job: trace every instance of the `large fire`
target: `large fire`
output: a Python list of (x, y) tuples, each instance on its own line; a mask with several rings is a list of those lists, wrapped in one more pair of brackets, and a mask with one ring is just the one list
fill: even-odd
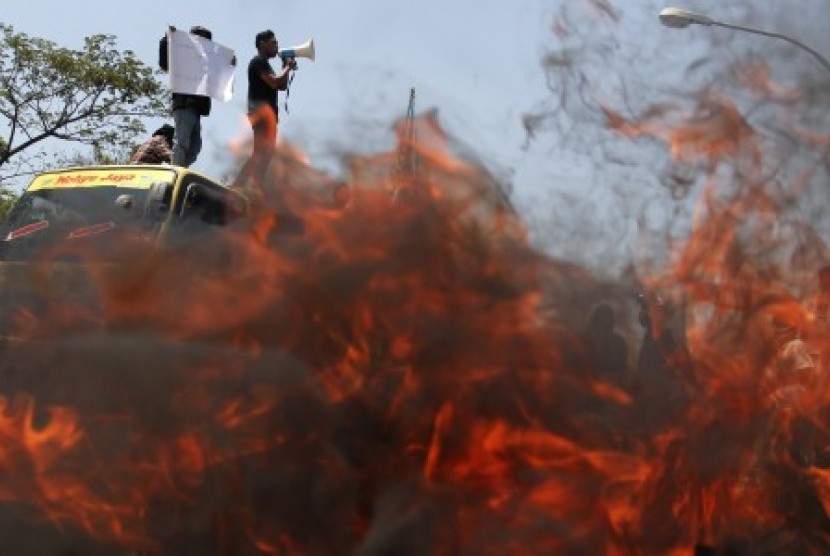
[[(825, 552), (830, 543), (827, 409), (830, 405), (819, 363), (825, 344), (822, 322), (807, 301), (815, 286), (789, 288), (788, 261), (768, 255), (777, 204), (761, 186), (705, 195), (692, 235), (675, 251), (671, 266), (642, 288), (604, 283), (585, 270), (533, 250), (523, 224), (489, 173), (450, 154), (435, 123), (426, 118), (413, 148), (419, 166), (396, 173), (397, 155), (355, 160), (346, 197), (328, 197), (330, 183), (287, 147), (277, 154), (270, 183), (256, 193), (260, 210), (225, 235), (167, 253), (130, 245), (120, 271), (95, 273), (96, 309), (55, 299), (14, 315), (16, 340), (5, 346), (0, 369), (0, 532), (9, 553), (229, 554), (648, 554)], [(707, 116), (667, 129), (646, 118), (634, 123), (608, 111), (610, 125), (622, 132), (663, 136), (676, 154), (717, 160), (753, 154), (752, 129), (726, 101), (707, 99)], [(778, 355), (800, 333), (809, 345), (811, 365)], [(634, 351), (624, 343), (643, 337), (638, 366)]]

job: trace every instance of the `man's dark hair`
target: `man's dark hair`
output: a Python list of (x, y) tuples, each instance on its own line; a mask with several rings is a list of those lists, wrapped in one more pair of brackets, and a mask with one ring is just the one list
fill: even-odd
[(207, 39), (212, 41), (212, 32), (206, 28), (201, 26), (194, 26), (190, 28), (190, 33)]
[(255, 47), (259, 50), (260, 44), (273, 38), (275, 38), (275, 33), (271, 30), (266, 30), (258, 33), (255, 38)]

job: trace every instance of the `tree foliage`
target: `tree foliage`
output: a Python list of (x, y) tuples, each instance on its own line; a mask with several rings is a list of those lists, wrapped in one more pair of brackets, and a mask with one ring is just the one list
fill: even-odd
[(92, 147), (99, 158), (113, 158), (113, 153), (129, 151), (145, 131), (141, 118), (163, 116), (167, 110), (168, 91), (155, 77), (153, 68), (144, 64), (129, 50), (117, 51), (114, 35), (95, 35), (85, 38), (83, 50), (63, 48), (50, 41), (15, 32), (11, 26), (0, 23), (0, 180), (38, 171), (47, 164), (59, 165), (77, 158), (77, 153), (64, 155), (52, 147), (54, 141)]
[(7, 189), (0, 189), (0, 220), (4, 219), (10, 210), (15, 201), (17, 200), (18, 196), (15, 192)]

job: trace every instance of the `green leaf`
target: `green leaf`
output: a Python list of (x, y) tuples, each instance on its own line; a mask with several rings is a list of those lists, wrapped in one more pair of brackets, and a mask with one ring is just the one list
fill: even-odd
[[(65, 143), (88, 144), (97, 139), (102, 143), (131, 145), (141, 143), (144, 125), (135, 125), (137, 114), (141, 119), (167, 116), (169, 92), (159, 79), (157, 71), (139, 60), (131, 50), (118, 51), (115, 36), (99, 34), (86, 37), (81, 51), (59, 46), (51, 41), (16, 32), (11, 25), (0, 23), (0, 129), (18, 128), (11, 145), (0, 141), (0, 155), (9, 152), (9, 158), (0, 156), (0, 180), (9, 161), (43, 149), (49, 137), (60, 136)], [(124, 153), (108, 153), (105, 160), (113, 160)], [(63, 148), (53, 140), (48, 143), (47, 149)], [(13, 101), (19, 103), (17, 111), (8, 109)], [(13, 121), (3, 114), (15, 114)]]

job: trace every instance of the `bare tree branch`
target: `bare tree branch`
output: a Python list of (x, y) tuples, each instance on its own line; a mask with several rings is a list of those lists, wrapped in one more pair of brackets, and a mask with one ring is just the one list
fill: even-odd
[[(136, 59), (132, 52), (117, 50), (113, 35), (96, 35), (85, 38), (84, 48), (78, 51), (60, 47), (50, 41), (15, 32), (11, 26), (0, 24), (0, 127), (8, 128), (7, 141), (0, 140), (0, 178), (9, 178), (18, 175), (18, 168), (28, 163), (9, 168), (8, 163), (49, 139), (70, 143), (107, 145), (106, 151), (119, 152), (136, 143), (139, 135), (145, 131), (141, 118), (164, 116), (167, 112), (168, 92), (156, 77), (153, 69)], [(33, 156), (33, 163), (41, 157)]]

